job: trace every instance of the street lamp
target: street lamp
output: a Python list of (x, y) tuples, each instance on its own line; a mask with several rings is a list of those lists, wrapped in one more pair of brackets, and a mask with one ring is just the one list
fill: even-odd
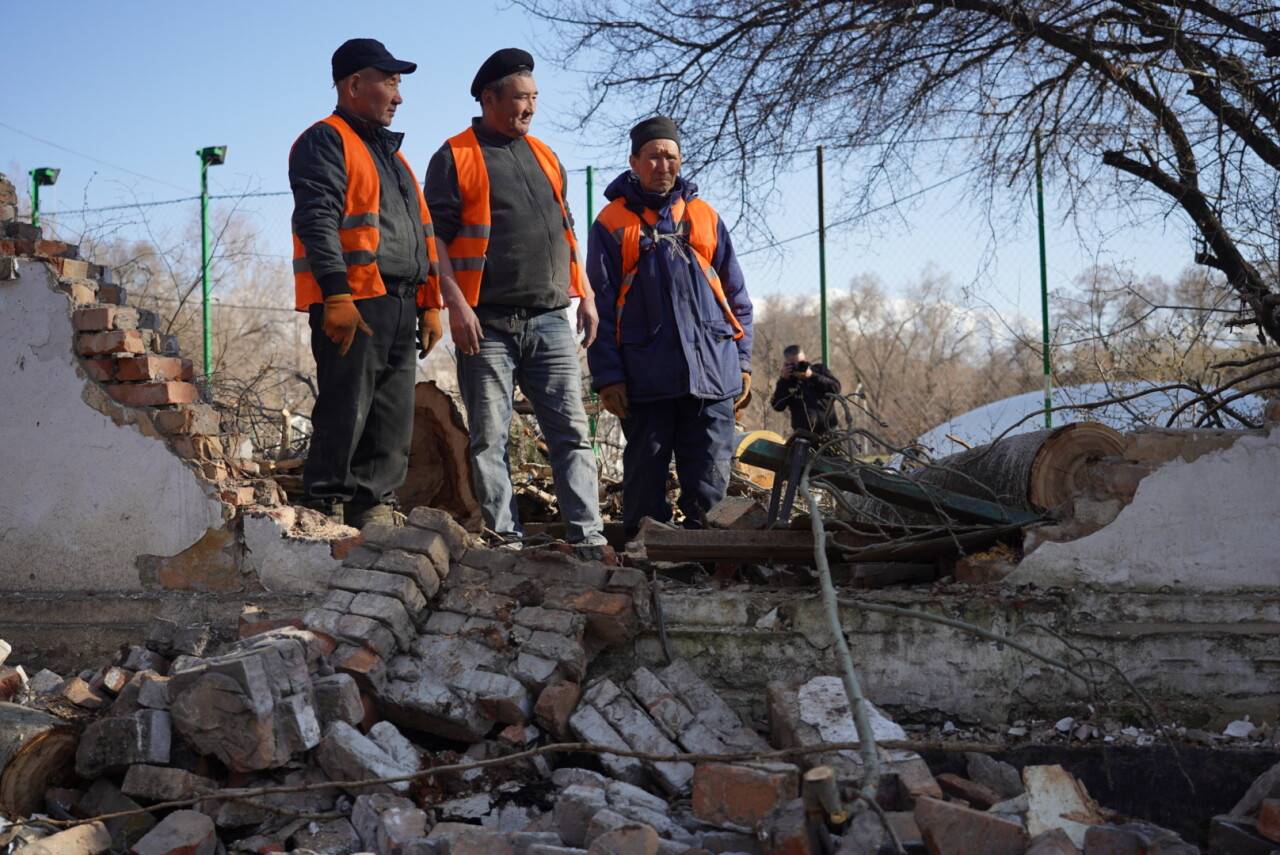
[(209, 259), (208, 194), (207, 173), (208, 167), (224, 164), (228, 146), (209, 146), (196, 151), (201, 163), (201, 214), (202, 246), (202, 307), (203, 329), (203, 372), (207, 389), (212, 363), (212, 340), (210, 310)]
[(30, 170), (32, 203), (31, 222), (33, 226), (39, 227), (39, 187), (44, 186), (51, 186), (55, 184), (60, 173), (60, 169), (47, 167)]

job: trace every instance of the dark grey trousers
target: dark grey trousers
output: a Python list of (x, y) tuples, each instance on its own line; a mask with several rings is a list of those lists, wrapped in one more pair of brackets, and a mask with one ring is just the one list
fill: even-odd
[(332, 499), (364, 506), (394, 501), (394, 493), (406, 480), (412, 432), (416, 362), (416, 305), (414, 288), (389, 286), (390, 294), (356, 301), (356, 306), (374, 334), (358, 332), (350, 349), (344, 357), (322, 331), (323, 305), (310, 307), (311, 346), (317, 369), (318, 395), (312, 415), (313, 432), (304, 472), (304, 484), (309, 500)]

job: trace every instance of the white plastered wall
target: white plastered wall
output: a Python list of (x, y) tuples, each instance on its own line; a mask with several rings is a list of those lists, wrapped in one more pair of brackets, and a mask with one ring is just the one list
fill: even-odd
[(101, 394), (78, 370), (67, 296), (55, 290), (56, 277), (43, 263), (19, 259), (18, 279), (0, 282), (0, 591), (133, 590), (142, 588), (135, 560), (138, 555), (172, 556), (188, 548), (211, 528), (223, 526), (221, 504), (159, 439), (143, 435), (134, 425), (120, 425), (85, 402), (87, 390)]

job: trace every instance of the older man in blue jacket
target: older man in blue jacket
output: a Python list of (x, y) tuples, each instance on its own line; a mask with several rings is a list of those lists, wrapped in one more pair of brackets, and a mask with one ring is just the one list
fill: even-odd
[(604, 407), (620, 419), (626, 439), (624, 454), (623, 515), (629, 537), (645, 515), (666, 523), (673, 515), (666, 497), (667, 472), (674, 454), (680, 489), (679, 505), (688, 527), (701, 527), (708, 510), (725, 495), (733, 450), (734, 410), (746, 401), (751, 375), (752, 307), (727, 229), (713, 208), (698, 197), (696, 185), (679, 176), (681, 159), (678, 129), (670, 119), (655, 116), (631, 129), (631, 168), (612, 181), (605, 193), (610, 202), (597, 218), (589, 234), (587, 269), (600, 319), (598, 337), (587, 351), (592, 383)]

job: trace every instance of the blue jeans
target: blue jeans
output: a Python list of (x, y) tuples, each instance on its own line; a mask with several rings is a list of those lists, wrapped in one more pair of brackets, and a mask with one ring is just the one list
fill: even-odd
[(624, 453), (623, 504), (624, 527), (628, 537), (636, 532), (642, 517), (648, 516), (660, 522), (670, 522), (673, 510), (667, 500), (666, 486), (671, 460), (674, 455), (680, 490), (678, 504), (685, 516), (685, 527), (698, 528), (704, 527), (706, 512), (725, 496), (730, 473), (735, 425), (732, 398), (711, 401), (685, 395), (677, 398), (628, 404), (628, 418), (622, 424), (626, 440)]
[(458, 354), (458, 380), (468, 419), (475, 491), (487, 526), (503, 536), (522, 536), (510, 475), (508, 445), (515, 381), (531, 402), (549, 450), (555, 490), (569, 542), (601, 546), (605, 541), (599, 507), (597, 462), (590, 443), (587, 420), (582, 401), (581, 372), (574, 333), (564, 311), (548, 311), (515, 321), (512, 333), (485, 326), (478, 355)]

